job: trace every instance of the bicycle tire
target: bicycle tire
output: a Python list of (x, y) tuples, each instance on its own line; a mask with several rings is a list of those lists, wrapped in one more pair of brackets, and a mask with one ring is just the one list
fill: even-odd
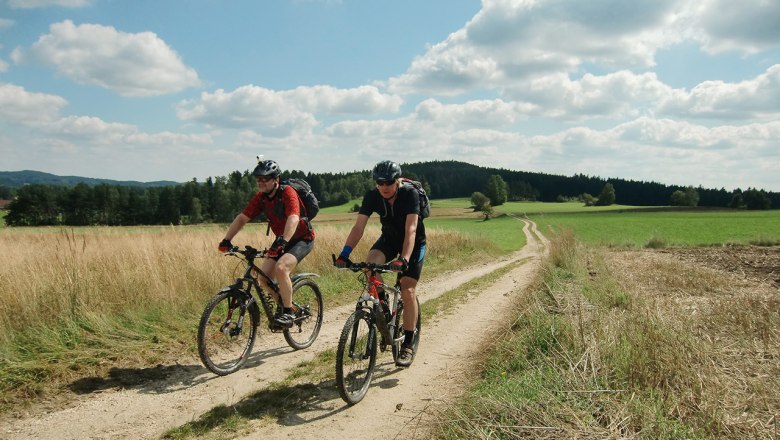
[(244, 321), (240, 331), (237, 326), (240, 312), (239, 306), (244, 297), (243, 293), (231, 290), (219, 293), (209, 301), (204, 310), (199, 323), (197, 338), (199, 356), (205, 367), (215, 374), (222, 376), (230, 374), (240, 369), (247, 360), (255, 342), (259, 320), (259, 313), (256, 307), (247, 309), (244, 315)]
[(350, 405), (358, 403), (365, 397), (373, 377), (377, 354), (377, 330), (370, 313), (361, 309), (354, 312), (347, 320), (344, 326), (339, 339), (336, 356), (336, 382), (340, 395), (344, 401)]
[(293, 288), (293, 302), (295, 306), (295, 320), (292, 328), (285, 329), (283, 333), (285, 339), (290, 346), (296, 350), (308, 348), (316, 339), (321, 329), (323, 318), (323, 301), (321, 292), (317, 284), (312, 279), (303, 279), (296, 282)]
[[(421, 309), (419, 299), (415, 297), (417, 304), (417, 318), (416, 322), (415, 335), (413, 339), (413, 344), (414, 354), (412, 357), (412, 362), (416, 356), (419, 343), (421, 330)], [(395, 328), (393, 336), (394, 340), (404, 336), (403, 321), (403, 303), (400, 303), (394, 319)], [(392, 343), (392, 350), (393, 360), (396, 361), (400, 351), (401, 343)]]

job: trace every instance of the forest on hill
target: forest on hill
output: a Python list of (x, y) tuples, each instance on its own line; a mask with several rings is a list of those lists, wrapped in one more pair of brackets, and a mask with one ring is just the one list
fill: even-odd
[[(29, 174), (23, 185), (15, 181), (0, 180), (0, 199), (11, 199), (5, 219), (9, 226), (70, 225), (123, 225), (190, 224), (209, 222), (230, 222), (257, 190), (249, 169), (199, 182), (195, 179), (185, 183), (158, 182), (145, 184), (107, 181), (87, 178), (68, 178), (67, 183), (49, 177), (43, 182), (35, 181), (36, 174)], [(780, 207), (780, 194), (752, 188), (733, 190), (683, 187), (652, 182), (612, 179), (583, 175), (566, 176), (483, 167), (456, 161), (433, 161), (401, 165), (405, 176), (422, 182), (431, 199), (470, 197), (476, 192), (490, 192), (489, 182), (501, 181), (505, 197), (493, 204), (521, 200), (551, 202), (566, 200), (586, 200), (588, 196), (596, 196), (609, 184), (614, 191), (614, 203), (641, 206), (669, 206), (674, 192), (693, 191), (696, 195), (696, 206), (767, 209)], [(361, 197), (373, 186), (370, 170), (341, 173), (308, 173), (294, 170), (283, 173), (283, 178), (297, 177), (307, 179), (323, 207), (340, 205)]]

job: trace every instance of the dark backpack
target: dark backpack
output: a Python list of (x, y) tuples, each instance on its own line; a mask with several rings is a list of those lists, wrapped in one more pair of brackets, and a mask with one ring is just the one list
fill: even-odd
[(417, 190), (419, 195), (420, 209), (420, 217), (424, 219), (430, 216), (430, 205), (428, 196), (423, 187), (421, 182), (406, 178), (402, 177), (401, 180), (403, 185), (412, 187)]
[(308, 182), (303, 179), (297, 178), (289, 178), (281, 181), (281, 189), (287, 185), (293, 187), (296, 191), (303, 204), (304, 210), (302, 217), (306, 217), (310, 221), (315, 218), (319, 210), (319, 203)]
[[(283, 190), (285, 186), (290, 186), (295, 189), (303, 206), (303, 211), (301, 217), (305, 219), (310, 230), (312, 228), (311, 221), (317, 214), (319, 210), (319, 203), (308, 182), (303, 179), (297, 178), (281, 179), (279, 191)], [(274, 210), (281, 219), (284, 215), (284, 208), (282, 203), (277, 203)], [(268, 236), (270, 229), (270, 221), (266, 233)]]

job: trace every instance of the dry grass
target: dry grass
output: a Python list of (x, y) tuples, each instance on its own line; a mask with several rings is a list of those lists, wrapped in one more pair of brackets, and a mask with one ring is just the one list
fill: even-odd
[[(226, 230), (224, 225), (194, 227), (104, 228), (7, 228), (0, 230), (0, 411), (21, 402), (58, 392), (80, 378), (91, 376), (101, 377), (111, 368), (127, 367), (142, 368), (193, 355), (195, 328), (204, 304), (220, 288), (242, 274), (244, 267), (239, 259), (223, 257), (215, 248)], [(317, 226), (315, 250), (298, 267), (299, 271), (320, 273), (319, 282), (328, 307), (355, 300), (353, 295), (344, 293), (355, 288), (354, 275), (333, 268), (330, 254), (339, 252), (348, 231), (343, 225)], [(428, 277), (470, 258), (485, 258), (483, 251), (491, 245), (448, 231), (433, 231), (428, 234), (429, 246), (425, 269)], [(234, 244), (262, 247), (273, 239), (265, 236), (265, 225), (251, 224), (235, 237)], [(356, 257), (364, 256), (379, 233), (378, 225), (372, 222), (354, 253)], [(462, 254), (464, 259), (448, 258), (454, 254)]]
[(462, 402), (441, 415), (438, 438), (727, 438), (780, 438), (780, 306), (776, 289), (767, 284), (757, 284), (721, 271), (699, 267), (654, 251), (614, 251), (584, 247), (565, 232), (553, 239), (549, 259), (534, 288), (522, 296), (518, 305), (519, 315), (512, 331), (502, 337), (482, 367), (481, 377)]

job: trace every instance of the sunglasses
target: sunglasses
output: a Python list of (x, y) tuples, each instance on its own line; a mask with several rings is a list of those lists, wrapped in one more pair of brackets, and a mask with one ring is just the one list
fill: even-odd
[(395, 184), (397, 182), (393, 181), (376, 181), (376, 185), (379, 186), (391, 186)]
[(257, 179), (255, 180), (266, 183), (267, 182), (274, 180), (275, 178), (271, 176), (259, 176), (255, 178)]

